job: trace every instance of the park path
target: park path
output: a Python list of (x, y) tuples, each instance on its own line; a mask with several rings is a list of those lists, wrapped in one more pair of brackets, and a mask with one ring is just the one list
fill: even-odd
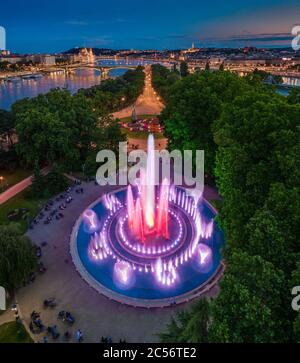
[(122, 118), (127, 117), (132, 115), (133, 107), (137, 115), (155, 115), (160, 114), (164, 106), (155, 92), (152, 86), (151, 79), (151, 66), (145, 66), (145, 84), (144, 88), (143, 93), (139, 96), (134, 104), (123, 109), (117, 112), (113, 113), (114, 118)]
[[(0, 194), (0, 205), (4, 203), (16, 195), (21, 192), (25, 189), (32, 184), (33, 175), (30, 176), (24, 179), (18, 183), (14, 185), (8, 189), (4, 192)], [(50, 168), (51, 167), (46, 167), (41, 170), (41, 174), (44, 175), (45, 175), (49, 172)]]

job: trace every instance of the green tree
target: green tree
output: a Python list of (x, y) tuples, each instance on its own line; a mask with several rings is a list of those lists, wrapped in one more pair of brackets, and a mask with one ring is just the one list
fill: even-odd
[(246, 227), (246, 231), (248, 236), (247, 242), (243, 247), (245, 251), (252, 255), (258, 255), (274, 264), (278, 268), (284, 271), (290, 271), (293, 259), (291, 250), (287, 248), (286, 244), (285, 233), (281, 228), (280, 224), (276, 217), (269, 210), (265, 208), (258, 209), (250, 220)]
[(1, 285), (7, 289), (12, 289), (20, 286), (29, 276), (31, 272), (33, 272), (37, 265), (37, 263), (33, 247), (29, 239), (21, 234), (16, 226), (12, 224), (7, 226), (1, 225), (0, 228), (0, 277)]
[[(300, 286), (300, 262), (298, 261), (294, 270), (291, 275), (290, 283), (289, 283), (291, 291), (294, 287), (299, 286)], [(300, 343), (300, 309), (298, 312), (294, 312), (293, 315), (294, 322), (293, 323), (293, 328), (295, 339), (296, 342)]]
[(169, 94), (165, 108), (161, 115), (161, 119), (165, 126), (166, 134), (169, 139), (169, 146), (171, 149), (190, 150), (205, 150), (205, 170), (212, 176), (215, 160), (215, 156), (216, 146), (213, 137), (213, 125), (220, 116), (224, 104), (232, 102), (248, 85), (245, 81), (228, 72), (201, 72), (203, 73), (190, 75), (179, 82), (176, 82), (169, 90)]
[(283, 271), (276, 270), (272, 264), (264, 260), (259, 256), (251, 256), (244, 252), (239, 251), (235, 251), (228, 258), (228, 266), (224, 277), (220, 283), (220, 294), (216, 300), (212, 302), (212, 323), (209, 330), (210, 341), (215, 342), (246, 342), (250, 343), (267, 342), (276, 342), (289, 341), (291, 338), (291, 325), (286, 323), (284, 311), (282, 304), (286, 295), (284, 290), (285, 282)]
[(12, 139), (14, 132), (14, 126), (15, 128), (14, 120), (12, 115), (10, 111), (2, 110), (0, 108), (0, 141), (4, 142), (7, 144), (8, 148), (11, 148), (13, 144), (13, 139)]
[(225, 201), (222, 213), (226, 216), (223, 225), (229, 237), (229, 244), (232, 240), (237, 245), (246, 239), (244, 226), (253, 215), (256, 209), (262, 207), (268, 194), (271, 183), (284, 179), (290, 172), (297, 176), (299, 171), (294, 167), (298, 162), (289, 150), (298, 150), (297, 129), (298, 129), (300, 108), (288, 105), (285, 99), (263, 88), (256, 88), (243, 94), (224, 106), (221, 116), (214, 125), (214, 140), (219, 145), (216, 158), (215, 174), (217, 178), (219, 190)]
[(162, 343), (203, 343), (208, 342), (209, 311), (209, 304), (206, 299), (202, 299), (193, 305), (191, 309), (187, 311), (182, 311), (176, 315), (176, 317), (172, 319), (165, 332), (160, 334), (160, 339)]
[[(204, 72), (188, 76), (167, 89), (166, 106), (161, 116), (169, 141), (170, 148), (191, 149), (205, 149), (205, 170), (216, 177), (219, 191), (223, 199), (222, 207), (218, 219), (225, 232), (226, 244), (224, 255), (226, 262), (225, 276), (220, 283), (220, 294), (211, 304), (210, 313), (209, 342), (290, 342), (299, 340), (299, 314), (295, 314), (290, 307), (291, 299), (289, 288), (291, 274), (299, 260), (300, 191), (299, 187), (300, 173), (300, 139), (299, 128), (300, 112), (299, 103), (276, 94), (271, 87), (263, 85), (261, 75), (255, 74), (241, 79), (227, 72)], [(181, 326), (176, 318), (164, 337), (170, 341), (176, 341), (181, 334)], [(186, 327), (194, 317), (186, 315)]]
[(189, 73), (188, 66), (187, 62), (184, 61), (180, 63), (180, 73), (181, 77), (186, 77)]
[(34, 165), (36, 161), (40, 166), (44, 160), (48, 163), (52, 163), (55, 161), (60, 160), (66, 157), (72, 148), (70, 144), (70, 130), (66, 129), (65, 125), (60, 119), (57, 113), (52, 113), (46, 108), (40, 107), (38, 108), (33, 108), (21, 114), (17, 114), (16, 124), (18, 139), (17, 150), (21, 158), (28, 164)]
[(152, 85), (154, 88), (158, 93), (162, 99), (166, 102), (168, 97), (169, 97), (170, 92), (170, 87), (178, 81), (180, 77), (179, 76), (179, 72), (174, 70), (170, 71), (165, 67), (159, 64), (155, 64), (151, 66), (152, 74)]
[(296, 87), (294, 88), (292, 88), (289, 92), (288, 96), (287, 97), (288, 102), (292, 104), (300, 104), (300, 90)]
[(295, 341), (298, 343), (300, 343), (300, 313), (298, 312), (297, 316), (294, 322), (293, 329), (294, 329)]

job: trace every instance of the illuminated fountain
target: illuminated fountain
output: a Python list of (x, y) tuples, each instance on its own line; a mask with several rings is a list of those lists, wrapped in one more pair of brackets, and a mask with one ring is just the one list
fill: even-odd
[(84, 268), (93, 278), (93, 284), (96, 280), (100, 284), (94, 287), (105, 294), (109, 295), (108, 291), (114, 291), (113, 298), (117, 299), (115, 295), (134, 299), (135, 306), (139, 305), (136, 300), (138, 298), (142, 307), (144, 300), (151, 301), (174, 298), (204, 286), (219, 270), (221, 261), (221, 255), (220, 250), (224, 242), (222, 232), (214, 222), (215, 210), (202, 198), (196, 203), (193, 197), (188, 194), (185, 188), (172, 185), (169, 180), (165, 179), (156, 187), (155, 182), (155, 159), (154, 140), (152, 134), (148, 139), (148, 151), (146, 168), (141, 170), (139, 180), (133, 185), (105, 195), (83, 214), (81, 223), (76, 231), (78, 259)]
[(156, 234), (156, 236), (162, 236), (168, 239), (169, 237), (168, 221), (169, 189), (169, 181), (164, 179), (161, 186), (156, 210), (155, 205), (155, 159), (154, 140), (153, 135), (150, 135), (148, 139), (148, 148), (147, 165), (146, 170), (141, 170), (140, 181), (140, 194), (134, 203), (132, 188), (131, 185), (128, 185), (127, 192), (127, 204), (128, 226), (140, 240), (144, 242), (146, 238), (146, 236)]

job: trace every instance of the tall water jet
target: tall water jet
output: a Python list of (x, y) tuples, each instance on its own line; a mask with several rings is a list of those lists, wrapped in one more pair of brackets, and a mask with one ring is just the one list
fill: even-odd
[(120, 261), (115, 263), (113, 271), (113, 275), (114, 281), (117, 286), (122, 289), (126, 289), (131, 287), (134, 282), (134, 275), (132, 267), (128, 262), (124, 261)]
[(169, 238), (168, 219), (168, 215), (169, 193), (169, 183), (168, 179), (165, 178), (162, 183), (159, 200), (158, 209), (158, 213), (156, 227), (156, 231), (157, 235), (161, 235), (167, 239)]
[(128, 220), (128, 224), (129, 228), (133, 228), (134, 220), (135, 216), (134, 205), (133, 195), (131, 185), (128, 185), (127, 194), (127, 206)]
[(85, 230), (89, 233), (93, 233), (97, 231), (100, 227), (98, 218), (96, 213), (91, 209), (86, 209), (83, 214), (83, 218)]
[(145, 240), (144, 229), (143, 215), (142, 212), (141, 201), (139, 197), (136, 202), (135, 211), (135, 222), (137, 227), (136, 228), (136, 235), (138, 235), (140, 240), (143, 241)]
[(155, 209), (156, 201), (155, 178), (155, 160), (154, 139), (151, 133), (148, 138), (148, 150), (146, 170), (141, 169), (140, 173), (139, 194), (138, 198), (134, 202), (132, 187), (129, 185), (127, 189), (127, 205), (128, 227), (132, 230), (136, 237), (143, 241), (144, 241), (148, 234), (156, 233), (157, 237), (162, 236), (167, 239), (169, 239), (169, 202), (170, 190), (174, 194), (172, 198), (175, 198), (175, 193), (174, 188), (170, 189), (169, 179), (165, 178), (162, 182), (158, 198), (157, 207)]
[(147, 149), (147, 167), (146, 171), (145, 190), (145, 203), (144, 216), (145, 222), (147, 226), (150, 230), (154, 227), (155, 215), (155, 155), (154, 142), (154, 138), (151, 133), (148, 138)]

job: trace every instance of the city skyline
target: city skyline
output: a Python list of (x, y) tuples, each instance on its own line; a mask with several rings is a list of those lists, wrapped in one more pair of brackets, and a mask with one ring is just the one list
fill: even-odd
[(234, 48), (246, 46), (268, 47), (289, 47), (292, 39), (291, 31), (294, 26), (300, 23), (300, 4), (295, 0), (266, 0), (262, 5), (260, 0), (250, 0), (246, 2), (235, 0), (225, 3), (220, 0), (216, 0), (213, 4), (193, 0), (185, 7), (181, 4), (177, 4), (168, 0), (161, 3), (155, 0), (148, 4), (144, 4), (136, 0), (125, 3), (118, 0), (113, 3), (100, 3), (94, 0), (88, 0), (84, 3), (77, 1), (68, 1), (61, 2), (54, 0), (50, 3), (41, 3), (34, 0), (25, 4), (18, 0), (13, 4), (3, 3), (0, 19), (0, 24), (6, 28), (7, 34), (7, 48), (19, 53), (38, 52), (50, 53), (63, 51), (73, 47), (92, 47), (118, 49), (173, 49), (188, 48), (193, 41), (197, 47), (230, 47)]

